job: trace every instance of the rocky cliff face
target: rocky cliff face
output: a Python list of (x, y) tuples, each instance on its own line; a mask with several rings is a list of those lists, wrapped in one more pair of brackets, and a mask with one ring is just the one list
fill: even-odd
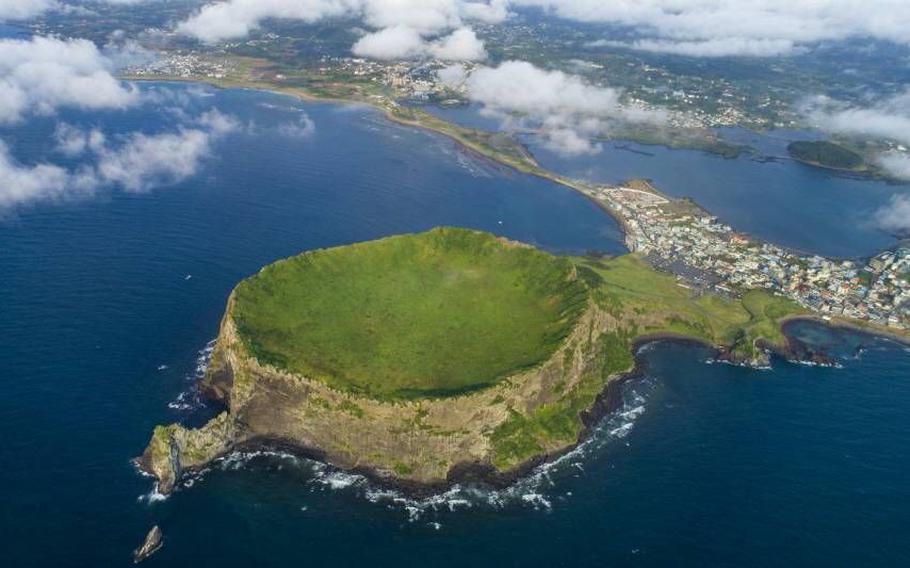
[[(603, 362), (599, 339), (609, 317), (592, 301), (564, 342), (549, 360), (536, 368), (510, 376), (494, 386), (463, 396), (433, 399), (382, 401), (329, 388), (325, 383), (262, 364), (248, 352), (238, 334), (232, 315), (233, 300), (229, 300), (212, 360), (202, 386), (204, 393), (227, 404), (228, 409), (200, 429), (189, 429), (175, 424), (157, 427), (146, 450), (137, 461), (141, 468), (156, 477), (162, 494), (171, 491), (185, 471), (197, 469), (236, 448), (276, 445), (318, 458), (345, 469), (357, 469), (400, 484), (421, 487), (443, 486), (462, 476), (479, 474), (488, 478), (507, 476), (524, 464), (515, 464), (504, 470), (494, 466), (492, 432), (516, 414), (528, 415), (571, 394), (585, 382), (601, 373)], [(562, 451), (578, 441), (558, 438), (543, 445), (536, 459)], [(580, 423), (584, 409), (572, 418)]]

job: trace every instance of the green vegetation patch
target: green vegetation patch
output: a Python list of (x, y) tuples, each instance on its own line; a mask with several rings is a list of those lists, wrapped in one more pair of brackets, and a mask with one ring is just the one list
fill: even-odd
[(781, 347), (786, 340), (779, 326), (781, 318), (806, 312), (792, 301), (763, 290), (747, 291), (740, 300), (713, 294), (700, 294), (688, 288), (680, 286), (674, 276), (656, 271), (634, 254), (607, 260), (579, 259), (579, 268), (593, 271), (602, 283), (594, 290), (595, 298), (616, 318), (625, 322), (635, 336), (663, 334), (673, 334), (702, 340), (717, 345), (738, 345), (743, 342), (750, 345), (759, 337)]
[(588, 296), (587, 285), (576, 277), (573, 262), (524, 246), (508, 243), (489, 234), (464, 229), (440, 228), (422, 234), (398, 236), (354, 245), (305, 253), (268, 266), (237, 286), (232, 314), (245, 345), (260, 361), (326, 382), (333, 387), (381, 398), (407, 398), (454, 395), (486, 387), (519, 370), (535, 366), (552, 355), (584, 311)]
[(865, 161), (860, 154), (829, 141), (796, 141), (789, 144), (787, 149), (791, 156), (798, 160), (812, 164), (835, 169), (856, 170), (865, 167)]
[(581, 419), (582, 413), (591, 408), (612, 375), (629, 371), (634, 363), (630, 338), (624, 333), (604, 333), (599, 340), (599, 372), (586, 375), (572, 390), (554, 402), (542, 405), (527, 417), (513, 410), (509, 419), (494, 430), (490, 438), (493, 449), (492, 462), (498, 469), (505, 470), (520, 464), (538, 455), (547, 447), (558, 447), (573, 443), (579, 439), (583, 425)]

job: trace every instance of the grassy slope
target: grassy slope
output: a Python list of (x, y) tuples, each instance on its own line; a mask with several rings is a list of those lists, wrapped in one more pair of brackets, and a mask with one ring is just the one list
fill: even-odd
[(684, 335), (718, 345), (735, 345), (744, 341), (749, 344), (760, 337), (777, 346), (783, 346), (785, 339), (777, 323), (782, 317), (804, 312), (793, 301), (759, 290), (749, 291), (740, 299), (732, 299), (713, 294), (698, 294), (679, 285), (674, 276), (654, 271), (633, 254), (606, 261), (581, 260), (580, 265), (592, 269), (602, 282), (599, 293), (614, 315), (630, 323), (633, 336), (670, 333)]
[(235, 295), (234, 318), (249, 348), (260, 360), (324, 381), (337, 388), (384, 398), (457, 394), (492, 384), (499, 378), (548, 359), (571, 328), (585, 305), (588, 290), (579, 280), (568, 281), (572, 263), (529, 248), (509, 246), (487, 234), (459, 229), (438, 229), (418, 235), (408, 235), (304, 254), (272, 265), (239, 285)]
[(636, 339), (651, 335), (668, 334), (700, 340), (716, 345), (732, 346), (738, 354), (748, 358), (755, 352), (755, 340), (760, 338), (782, 347), (786, 340), (780, 328), (780, 320), (786, 316), (802, 313), (802, 309), (790, 301), (762, 291), (749, 291), (740, 299), (731, 299), (712, 294), (698, 294), (677, 284), (675, 277), (653, 270), (633, 254), (608, 260), (576, 259), (582, 275), (595, 289), (595, 299), (613, 315), (616, 326), (601, 336), (601, 372), (587, 376), (581, 385), (558, 400), (526, 415), (513, 411), (511, 418), (492, 433), (493, 464), (504, 471), (550, 449), (565, 447), (578, 439), (582, 429), (580, 414), (591, 407), (612, 376), (630, 370), (634, 364), (632, 345)]

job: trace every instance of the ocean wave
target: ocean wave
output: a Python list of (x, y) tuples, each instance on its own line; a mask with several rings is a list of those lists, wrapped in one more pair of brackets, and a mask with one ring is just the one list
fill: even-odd
[(461, 168), (474, 178), (489, 178), (493, 177), (489, 165), (483, 162), (463, 149), (456, 147), (453, 148), (450, 144), (440, 144), (440, 148), (442, 152), (454, 158)]
[(275, 111), (279, 111), (291, 113), (303, 113), (304, 109), (295, 106), (283, 104), (278, 104), (267, 102), (260, 102), (256, 106), (270, 110)]
[[(752, 370), (761, 371), (770, 371), (774, 369), (771, 365), (755, 365), (745, 362), (727, 360), (727, 359), (708, 358), (703, 363), (707, 365), (720, 364)], [(795, 360), (790, 362), (796, 362)]]
[(830, 368), (839, 369), (844, 369), (843, 364), (836, 360), (830, 363), (807, 360), (792, 359), (787, 361), (791, 363), (808, 367)]
[(632, 430), (635, 423), (646, 411), (646, 395), (654, 386), (653, 380), (645, 378), (624, 384), (622, 407), (607, 416), (583, 443), (554, 460), (538, 466), (527, 475), (508, 487), (497, 489), (488, 486), (457, 484), (442, 492), (425, 497), (412, 497), (392, 488), (375, 483), (362, 475), (342, 471), (325, 464), (308, 460), (313, 476), (306, 483), (313, 489), (352, 493), (376, 504), (403, 511), (409, 522), (416, 522), (429, 515), (435, 523), (438, 515), (479, 508), (502, 509), (509, 507), (525, 507), (540, 511), (551, 511), (558, 498), (570, 497), (571, 493), (560, 492), (559, 479), (585, 476), (584, 462), (593, 454), (611, 442), (626, 437)]
[[(216, 470), (230, 471), (263, 466), (276, 470), (292, 467), (303, 474), (303, 489), (313, 492), (336, 492), (365, 500), (378, 506), (402, 512), (409, 523), (424, 522), (436, 530), (443, 528), (439, 516), (478, 508), (500, 510), (511, 507), (521, 507), (547, 513), (572, 494), (561, 489), (561, 480), (586, 476), (585, 461), (612, 442), (625, 438), (634, 428), (635, 423), (646, 411), (647, 396), (656, 384), (653, 378), (643, 377), (623, 384), (622, 406), (606, 416), (585, 441), (556, 459), (534, 468), (529, 474), (507, 487), (498, 489), (486, 485), (456, 484), (444, 491), (424, 497), (414, 497), (393, 488), (378, 483), (363, 475), (341, 470), (328, 464), (281, 451), (262, 450), (252, 451), (236, 451), (216, 460), (208, 467), (184, 477), (178, 485), (178, 489), (191, 487)], [(151, 494), (144, 499), (159, 499)]]
[(641, 355), (649, 352), (656, 348), (661, 342), (658, 340), (656, 341), (649, 341), (639, 345), (635, 352), (636, 355)]
[(636, 421), (646, 410), (646, 395), (653, 387), (653, 381), (639, 380), (624, 390), (622, 407), (607, 416), (583, 443), (554, 460), (538, 466), (527, 475), (506, 488), (498, 489), (474, 485), (455, 485), (446, 491), (424, 498), (411, 498), (391, 489), (374, 488), (368, 481), (364, 495), (370, 501), (404, 509), (412, 521), (427, 515), (480, 507), (501, 509), (512, 506), (528, 507), (540, 511), (551, 511), (558, 496), (571, 497), (571, 493), (560, 493), (559, 479), (568, 476), (577, 477), (585, 475), (584, 461), (611, 442), (625, 437), (631, 432)]
[(168, 403), (168, 407), (173, 410), (183, 414), (187, 414), (205, 407), (205, 403), (199, 391), (198, 385), (199, 381), (203, 378), (208, 368), (215, 345), (216, 340), (210, 340), (203, 348), (198, 351), (193, 371), (185, 376), (185, 380), (190, 383), (189, 387), (179, 393), (174, 400)]
[(164, 501), (168, 498), (168, 495), (163, 494), (159, 492), (157, 483), (155, 483), (152, 488), (148, 493), (141, 495), (137, 498), (137, 502), (143, 503), (143, 502), (149, 505)]

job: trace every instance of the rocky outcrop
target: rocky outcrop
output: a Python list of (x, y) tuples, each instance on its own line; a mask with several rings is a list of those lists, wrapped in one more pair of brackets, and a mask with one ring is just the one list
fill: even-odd
[(164, 494), (170, 493), (186, 469), (197, 469), (229, 450), (233, 442), (233, 427), (227, 412), (223, 412), (200, 429), (188, 429), (176, 424), (156, 427), (144, 453), (137, 459), (137, 463), (142, 470), (154, 476), (158, 482), (158, 491)]
[(162, 532), (159, 526), (155, 525), (150, 529), (145, 538), (142, 545), (133, 552), (133, 557), (134, 563), (139, 563), (143, 561), (159, 550), (163, 545), (163, 539)]

